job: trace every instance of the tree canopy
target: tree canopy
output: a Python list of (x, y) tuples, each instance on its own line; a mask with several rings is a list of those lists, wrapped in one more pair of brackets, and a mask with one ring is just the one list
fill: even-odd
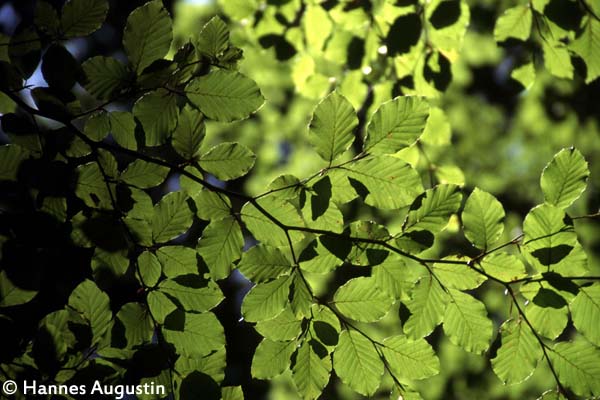
[[(600, 116), (596, 99), (600, 82), (600, 3), (589, 0), (223, 0), (196, 5), (188, 2), (80, 0), (42, 1), (9, 4), (22, 22), (0, 34), (0, 261), (0, 380), (18, 382), (17, 398), (29, 398), (22, 381), (90, 388), (97, 381), (107, 385), (164, 385), (167, 394), (136, 393), (139, 399), (386, 399), (509, 398), (570, 399), (600, 397), (600, 139)], [(79, 398), (69, 392), (47, 398)]]

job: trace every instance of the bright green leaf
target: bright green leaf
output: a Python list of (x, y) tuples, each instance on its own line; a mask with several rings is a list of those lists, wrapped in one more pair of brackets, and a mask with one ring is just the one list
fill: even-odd
[(295, 384), (301, 397), (306, 400), (316, 400), (321, 394), (323, 390), (329, 381), (332, 365), (329, 355), (322, 355), (316, 352), (320, 349), (313, 348), (314, 342), (308, 341), (304, 341), (297, 353), (296, 362), (292, 369), (292, 376)]
[(288, 301), (288, 296), (290, 288), (291, 280), (289, 276), (284, 276), (267, 283), (260, 283), (253, 287), (244, 299), (242, 306), (242, 313), (245, 319), (250, 322), (255, 322), (267, 320), (275, 317), (283, 311)]
[(543, 170), (540, 181), (541, 187), (544, 194), (545, 202), (560, 208), (565, 209), (578, 199), (586, 187), (587, 180), (590, 174), (587, 163), (579, 151), (573, 148), (568, 149), (563, 149), (555, 155), (552, 161)]
[(155, 243), (163, 243), (175, 238), (187, 231), (193, 223), (193, 214), (187, 202), (188, 198), (183, 192), (173, 192), (164, 196), (154, 208), (154, 214), (152, 220), (152, 236)]
[(440, 363), (431, 346), (427, 341), (423, 339), (411, 340), (402, 335), (387, 338), (383, 341), (382, 352), (393, 374), (398, 378), (411, 379), (424, 379), (438, 374), (440, 370)]
[(560, 381), (578, 395), (585, 397), (600, 395), (600, 362), (600, 350), (588, 342), (580, 339), (573, 342), (561, 342), (556, 344), (549, 355)]
[(374, 154), (385, 154), (394, 153), (401, 149), (409, 146), (417, 140), (424, 130), (429, 114), (429, 104), (421, 97), (403, 96), (394, 99), (381, 105), (381, 107), (374, 114), (368, 127), (364, 145), (364, 151)]
[(542, 357), (542, 350), (533, 333), (527, 324), (521, 319), (512, 319), (507, 321), (502, 325), (500, 330), (501, 338), (501, 345), (497, 352), (496, 357), (491, 360), (493, 370), (503, 383), (510, 385), (520, 383), (526, 380), (533, 374), (538, 362)]
[(239, 271), (249, 280), (255, 283), (265, 282), (276, 278), (283, 274), (289, 274), (292, 269), (291, 263), (279, 249), (260, 244), (257, 244), (243, 254), (238, 266)]
[(211, 119), (224, 122), (228, 122), (247, 118), (253, 113), (258, 110), (265, 100), (255, 82), (243, 75), (234, 71), (216, 70), (208, 74), (197, 78), (191, 81), (186, 88), (187, 95), (191, 102), (198, 106), (204, 115)]
[(429, 276), (421, 279), (415, 286), (412, 292), (411, 299), (405, 303), (411, 314), (403, 327), (405, 334), (412, 339), (419, 339), (431, 333), (433, 329), (443, 321), (445, 309), (449, 299), (447, 294), (435, 278)]
[(485, 351), (489, 348), (493, 332), (493, 325), (491, 320), (487, 316), (486, 306), (480, 301), (469, 295), (454, 289), (449, 289), (449, 301), (445, 312), (443, 325), (444, 331), (453, 343), (460, 346), (470, 352), (477, 353), (481, 353)]
[(128, 165), (126, 169), (122, 173), (120, 177), (122, 181), (130, 185), (132, 185), (142, 189), (146, 189), (158, 186), (165, 180), (170, 170), (166, 167), (145, 161), (140, 159), (136, 159)]
[(476, 247), (486, 250), (499, 239), (504, 229), (502, 221), (505, 215), (504, 209), (499, 201), (492, 195), (477, 188), (475, 188), (467, 200), (462, 215), (462, 219), (465, 235)]
[(358, 124), (358, 118), (352, 104), (343, 96), (337, 92), (333, 92), (318, 104), (314, 112), (309, 127), (309, 140), (319, 155), (326, 161), (330, 163), (348, 149), (354, 140), (354, 130)]
[(241, 256), (244, 239), (239, 224), (234, 217), (229, 217), (224, 219), (212, 221), (203, 231), (202, 236), (198, 242), (198, 253), (202, 256), (210, 271), (213, 279), (218, 280), (226, 278), (230, 274), (232, 262), (236, 260)]
[(387, 293), (380, 291), (373, 278), (362, 277), (350, 280), (336, 291), (333, 300), (337, 309), (345, 316), (352, 319), (363, 322), (374, 322), (386, 315), (394, 301)]
[(501, 42), (511, 38), (526, 41), (530, 35), (532, 23), (532, 11), (529, 5), (520, 5), (508, 9), (497, 19), (494, 31), (494, 37), (497, 42)]
[(252, 362), (251, 371), (253, 378), (262, 379), (270, 379), (279, 375), (289, 368), (291, 355), (296, 349), (296, 343), (292, 341), (288, 342), (273, 341), (265, 338), (261, 341), (256, 349)]
[(373, 343), (358, 332), (354, 330), (344, 330), (340, 335), (338, 344), (334, 353), (333, 361), (336, 374), (341, 380), (355, 391), (366, 396), (372, 396), (378, 389), (384, 370), (384, 365)]
[(589, 340), (596, 345), (600, 347), (600, 330), (598, 330), (597, 322), (600, 320), (600, 285), (595, 284), (591, 286), (580, 287), (579, 292), (570, 307), (573, 322), (578, 331), (584, 335)]
[(206, 153), (200, 157), (199, 164), (201, 168), (210, 173), (219, 179), (224, 180), (231, 180), (246, 175), (254, 164), (256, 157), (252, 151), (245, 146), (238, 143), (222, 143), (212, 148)]
[(412, 203), (417, 196), (423, 192), (423, 188), (421, 180), (417, 172), (408, 164), (395, 157), (385, 156), (371, 157), (362, 159), (351, 164), (344, 168), (348, 170), (348, 178), (352, 180), (358, 181), (358, 184), (353, 183), (353, 186), (360, 186), (357, 190), (365, 199), (366, 204), (383, 209), (397, 209), (407, 206)]

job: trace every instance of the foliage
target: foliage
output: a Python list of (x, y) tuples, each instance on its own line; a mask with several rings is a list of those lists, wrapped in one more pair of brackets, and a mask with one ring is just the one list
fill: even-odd
[[(0, 320), (6, 336), (0, 356), (0, 374), (7, 379), (32, 379), (70, 385), (153, 382), (165, 384), (174, 399), (259, 398), (254, 380), (272, 380), (272, 396), (309, 399), (359, 396), (397, 398), (443, 397), (445, 382), (466, 373), (481, 374), (489, 397), (540, 395), (553, 398), (600, 397), (599, 262), (588, 239), (598, 233), (597, 192), (597, 117), (584, 120), (590, 131), (574, 138), (579, 123), (538, 118), (547, 91), (566, 98), (598, 83), (599, 7), (585, 0), (509, 2), (485, 33), (478, 20), (483, 7), (475, 1), (220, 1), (221, 17), (202, 12), (203, 28), (184, 35), (184, 14), (173, 19), (161, 0), (153, 0), (134, 9), (122, 24), (122, 57), (96, 54), (81, 62), (68, 50), (71, 39), (95, 36), (110, 12), (104, 0), (68, 0), (61, 10), (39, 0), (32, 25), (25, 23), (0, 46), (2, 126), (11, 143), (0, 147), (2, 198)], [(469, 94), (474, 66), (500, 60), (494, 40), (505, 47), (514, 87), (523, 92), (506, 137), (495, 137), (500, 111)], [(522, 146), (516, 166), (488, 150), (493, 138), (504, 149), (526, 140), (514, 132), (534, 122), (532, 145)], [(522, 179), (528, 192), (520, 210), (505, 193), (515, 178)], [(241, 379), (231, 359), (241, 345), (248, 354)], [(532, 168), (536, 151), (546, 156), (548, 146), (555, 154), (544, 168)], [(47, 87), (27, 84), (39, 63)], [(546, 139), (544, 129), (565, 131), (559, 139)], [(525, 172), (514, 177), (511, 168), (524, 167)], [(243, 344), (232, 340), (244, 328)]]

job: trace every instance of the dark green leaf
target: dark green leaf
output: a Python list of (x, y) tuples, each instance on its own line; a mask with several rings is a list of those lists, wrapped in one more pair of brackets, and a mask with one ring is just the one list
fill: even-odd
[(156, 146), (164, 144), (170, 136), (177, 124), (179, 109), (177, 106), (176, 96), (165, 89), (161, 88), (147, 94), (140, 98), (135, 104), (133, 108), (133, 114), (141, 123), (144, 130), (145, 146)]
[(60, 20), (62, 32), (68, 37), (76, 37), (88, 35), (100, 28), (104, 21), (108, 12), (109, 5), (107, 0), (68, 0), (63, 6)]
[(171, 19), (161, 0), (153, 0), (134, 10), (128, 17), (123, 36), (123, 45), (129, 58), (134, 70), (139, 74), (148, 66), (158, 59), (164, 57), (167, 53), (170, 47), (172, 39), (172, 24)]

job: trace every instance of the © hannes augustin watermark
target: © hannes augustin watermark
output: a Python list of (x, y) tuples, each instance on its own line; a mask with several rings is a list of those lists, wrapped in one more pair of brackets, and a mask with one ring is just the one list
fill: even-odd
[(114, 399), (119, 400), (123, 399), (127, 395), (153, 395), (166, 396), (166, 390), (164, 385), (154, 384), (153, 382), (135, 385), (111, 385), (103, 384), (99, 381), (95, 381), (92, 386), (80, 385), (65, 385), (43, 384), (33, 381), (24, 381), (20, 384), (12, 380), (8, 380), (2, 383), (2, 392), (6, 395), (10, 396), (19, 393), (26, 396), (49, 395), (68, 395), (72, 396), (93, 395), (93, 394), (100, 395), (114, 396)]

